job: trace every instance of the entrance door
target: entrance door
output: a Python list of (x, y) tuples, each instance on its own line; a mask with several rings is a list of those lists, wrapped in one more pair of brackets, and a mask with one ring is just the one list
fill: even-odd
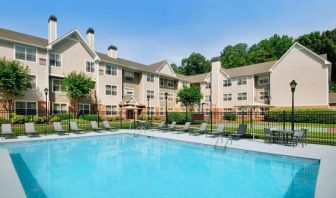
[(126, 115), (126, 119), (134, 119), (134, 111), (132, 110), (127, 110)]

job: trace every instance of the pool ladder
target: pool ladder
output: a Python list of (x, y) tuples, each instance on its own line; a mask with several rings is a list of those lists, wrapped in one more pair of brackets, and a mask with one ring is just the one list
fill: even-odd
[(229, 140), (229, 138), (227, 139), (224, 146), (220, 146), (218, 145), (219, 141), (220, 138), (222, 143), (223, 143), (223, 137), (218, 137), (214, 146), (214, 149), (219, 148), (226, 148)]

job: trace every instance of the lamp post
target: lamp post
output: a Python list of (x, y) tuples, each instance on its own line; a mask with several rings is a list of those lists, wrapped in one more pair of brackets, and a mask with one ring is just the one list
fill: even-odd
[(46, 125), (45, 132), (45, 136), (47, 131), (48, 116), (48, 92), (49, 92), (48, 88), (46, 88), (44, 89), (45, 97), (46, 106), (45, 111), (45, 115), (46, 119), (45, 124)]
[(292, 80), (290, 83), (291, 90), (292, 94), (292, 105), (291, 120), (291, 128), (293, 132), (294, 130), (294, 94), (297, 84), (295, 81), (296, 80)]
[(166, 108), (165, 112), (166, 116), (166, 127), (168, 127), (168, 113), (167, 104), (168, 94), (166, 91), (164, 95), (165, 98)]
[(151, 96), (147, 95), (147, 117), (148, 115), (147, 120), (149, 121), (150, 112), (149, 111), (149, 103), (150, 97)]
[(203, 116), (204, 114), (204, 105), (207, 103), (204, 102), (202, 103), (201, 104), (201, 110)]

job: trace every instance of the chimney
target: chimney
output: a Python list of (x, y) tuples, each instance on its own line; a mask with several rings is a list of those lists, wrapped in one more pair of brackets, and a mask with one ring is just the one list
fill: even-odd
[(212, 102), (214, 105), (213, 107), (216, 107), (219, 101), (220, 95), (219, 97), (220, 90), (219, 92), (220, 79), (220, 75), (221, 63), (219, 57), (215, 57), (211, 59), (211, 65), (211, 82), (212, 94), (211, 98)]
[(57, 39), (57, 17), (55, 15), (51, 15), (48, 20), (48, 43), (51, 43)]
[(86, 32), (86, 39), (87, 43), (92, 50), (94, 50), (94, 30), (91, 26)]
[(110, 45), (108, 48), (108, 56), (112, 58), (117, 59), (118, 57), (117, 51), (117, 47), (113, 45)]

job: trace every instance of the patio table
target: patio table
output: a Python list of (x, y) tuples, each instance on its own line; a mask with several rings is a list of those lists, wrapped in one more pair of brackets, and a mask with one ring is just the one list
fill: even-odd
[(136, 128), (139, 129), (148, 129), (149, 123), (148, 121), (138, 120), (136, 120)]
[(271, 130), (271, 131), (274, 135), (277, 134), (282, 137), (282, 142), (288, 144), (288, 140), (289, 140), (288, 136), (291, 135), (295, 134), (294, 133), (293, 131), (289, 130), (283, 130), (273, 129), (275, 130)]

